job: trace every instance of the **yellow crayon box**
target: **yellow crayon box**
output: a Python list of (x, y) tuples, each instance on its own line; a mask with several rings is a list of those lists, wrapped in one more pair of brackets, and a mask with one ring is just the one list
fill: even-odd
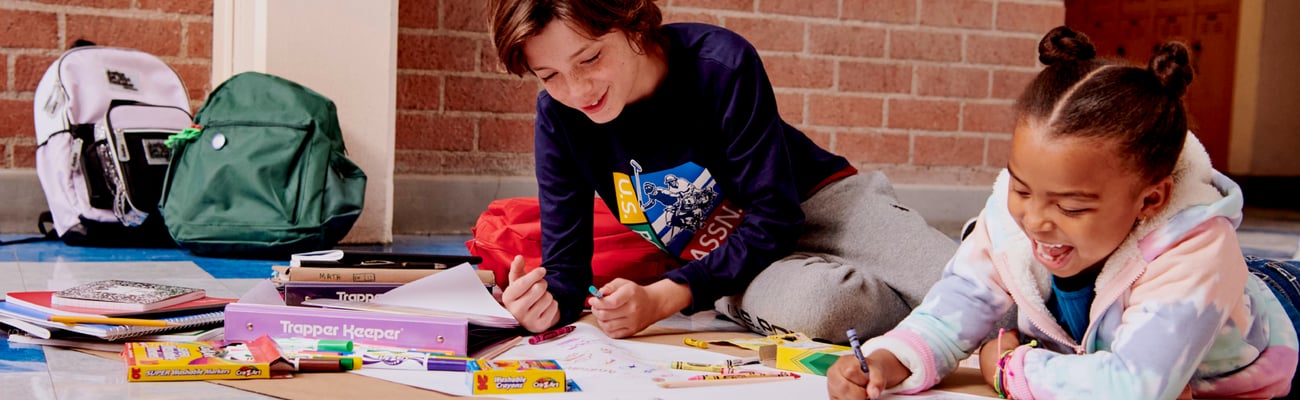
[(491, 360), (479, 359), (467, 363), (468, 380), (474, 395), (491, 394), (561, 393), (565, 392), (566, 388), (565, 372), (555, 360)]
[(820, 375), (825, 376), (828, 370), (841, 356), (853, 354), (850, 347), (824, 343), (808, 340), (804, 341), (793, 341), (764, 346), (760, 350), (760, 358), (766, 364), (782, 370)]
[(264, 335), (252, 341), (166, 342), (135, 342), (127, 343), (122, 353), (127, 369), (127, 379), (131, 382), (250, 379), (290, 377), (293, 369), (292, 365), (282, 357), (272, 339)]

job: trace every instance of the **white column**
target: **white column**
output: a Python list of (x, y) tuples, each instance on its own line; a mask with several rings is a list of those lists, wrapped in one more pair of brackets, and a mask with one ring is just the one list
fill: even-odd
[(1245, 0), (1240, 3), (1238, 27), (1238, 36), (1233, 93), (1228, 162), (1226, 173), (1245, 175), (1250, 175), (1252, 169), (1258, 107), (1257, 98), (1259, 79), (1264, 12), (1264, 0)]
[(368, 176), (364, 212), (344, 241), (355, 243), (388, 243), (392, 241), (392, 209), (395, 136), (396, 62), (398, 0), (214, 0), (213, 36), (213, 88), (238, 72), (255, 71), (276, 75), (304, 85), (332, 99), (336, 105), (350, 159), (359, 165)]

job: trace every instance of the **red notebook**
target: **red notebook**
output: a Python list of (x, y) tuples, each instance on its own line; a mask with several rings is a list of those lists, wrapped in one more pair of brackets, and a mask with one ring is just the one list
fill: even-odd
[(162, 318), (170, 316), (197, 314), (223, 310), (225, 305), (238, 300), (233, 298), (204, 297), (157, 309), (145, 311), (137, 311), (61, 306), (52, 306), (52, 296), (55, 291), (28, 291), (26, 292), (11, 292), (6, 295), (6, 302), (15, 305), (54, 315), (73, 315), (130, 318)]

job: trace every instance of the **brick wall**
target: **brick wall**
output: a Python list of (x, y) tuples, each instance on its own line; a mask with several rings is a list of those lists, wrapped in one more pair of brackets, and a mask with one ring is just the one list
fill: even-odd
[(30, 1), (0, 0), (0, 169), (35, 168), (35, 145), (32, 111), (32, 104), (35, 88), (48, 66), (77, 39), (83, 38), (101, 45), (135, 48), (158, 56), (174, 68), (185, 82), (194, 106), (199, 105), (210, 88), (212, 1), (208, 0), (42, 0)]
[[(1036, 43), (1044, 32), (1064, 22), (1064, 4), (1057, 0), (659, 0), (669, 22), (694, 21), (718, 24), (743, 34), (759, 49), (775, 87), (781, 115), (824, 146), (845, 156), (860, 167), (885, 170), (896, 182), (948, 184), (987, 184), (1006, 162), (1013, 121), (1010, 106), (1020, 89), (1037, 70)], [(396, 173), (401, 174), (436, 175), (532, 175), (531, 140), (534, 98), (540, 87), (534, 78), (520, 79), (501, 72), (488, 39), (485, 11), (487, 0), (401, 0), (399, 15), (398, 98)]]
[[(1042, 34), (1065, 21), (1062, 0), (659, 0), (669, 22), (696, 21), (722, 25), (743, 34), (760, 50), (776, 90), (781, 115), (824, 146), (847, 157), (861, 168), (885, 170), (896, 182), (985, 185), (1006, 161), (1012, 121), (1010, 105), (1022, 86), (1037, 70), (1035, 47)], [(399, 6), (396, 173), (412, 175), (532, 176), (532, 128), (534, 99), (540, 87), (534, 78), (518, 78), (501, 72), (487, 35), (486, 0), (401, 0)], [(210, 53), (211, 3), (199, 0), (76, 0), (29, 2), (5, 0), (0, 6), (0, 52), (5, 58), (0, 68), (0, 140), (1, 168), (32, 168), (31, 94), (41, 71), (77, 35), (93, 34), (102, 43), (142, 48), (159, 54), (182, 73), (196, 100), (206, 93)]]

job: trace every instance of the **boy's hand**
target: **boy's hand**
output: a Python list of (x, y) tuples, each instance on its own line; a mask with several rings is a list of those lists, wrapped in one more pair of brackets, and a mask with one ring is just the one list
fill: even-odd
[(831, 399), (879, 399), (886, 388), (894, 386), (905, 380), (912, 373), (897, 358), (893, 353), (885, 350), (877, 350), (866, 358), (869, 371), (869, 375), (862, 372), (861, 365), (855, 356), (851, 355), (841, 356), (837, 361), (827, 372), (827, 385), (828, 393)]
[(998, 368), (997, 363), (1000, 356), (999, 348), (1003, 351), (1015, 349), (1020, 343), (1017, 330), (1011, 329), (1005, 331), (997, 337), (985, 343), (980, 350), (979, 359), (981, 372), (987, 383), (993, 388)]
[(610, 338), (623, 338), (633, 335), (654, 323), (667, 317), (689, 305), (691, 297), (688, 286), (667, 280), (662, 280), (651, 285), (643, 286), (622, 278), (617, 278), (599, 289), (604, 295), (604, 299), (591, 298), (589, 303), (600, 327)]
[(524, 328), (531, 332), (540, 333), (554, 325), (559, 321), (558, 305), (547, 289), (548, 285), (544, 278), (546, 271), (543, 267), (539, 267), (530, 272), (525, 273), (523, 256), (516, 256), (511, 264), (508, 277), (510, 283), (502, 294), (502, 301), (506, 308)]

